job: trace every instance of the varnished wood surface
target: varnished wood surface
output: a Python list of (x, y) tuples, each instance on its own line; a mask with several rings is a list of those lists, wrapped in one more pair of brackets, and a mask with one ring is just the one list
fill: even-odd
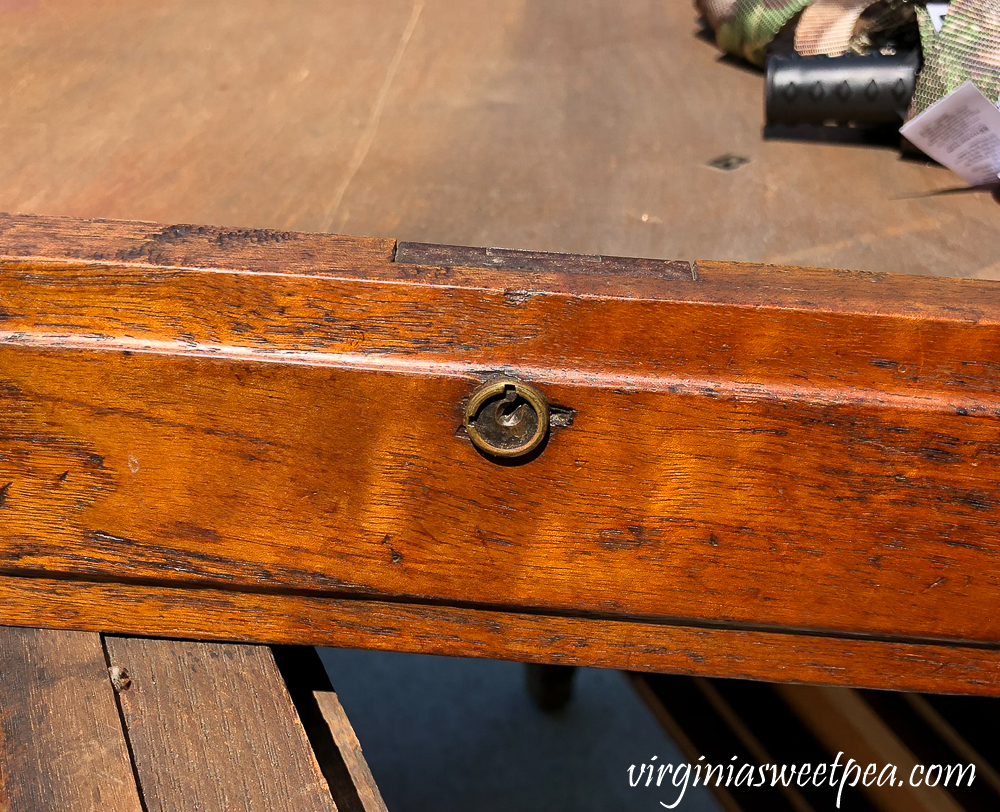
[(97, 634), (31, 629), (1, 628), (0, 633), (0, 808), (6, 812), (39, 812), (59, 809), (68, 812), (144, 812), (134, 778), (125, 737), (120, 723), (101, 639)]
[[(902, 408), (749, 400), (656, 392), (629, 395), (533, 377), (555, 401), (578, 410), (572, 427), (554, 433), (540, 458), (522, 467), (500, 467), (456, 436), (456, 408), (476, 385), (476, 378), (239, 362), (138, 353), (128, 355), (3, 347), (0, 365), (13, 369), (0, 402), (3, 430), (15, 447), (2, 469), (5, 491), (0, 565), (7, 575), (78, 577), (298, 593), (371, 595), (464, 605), (640, 618), (715, 621), (944, 640), (998, 642), (993, 528), (995, 431), (992, 399), (967, 399), (935, 409)], [(418, 423), (399, 422), (400, 404), (415, 403), (423, 410)], [(363, 416), (330, 427), (335, 414)], [(50, 429), (56, 411), (62, 432)]]
[(121, 585), (36, 578), (4, 578), (0, 580), (0, 596), (5, 602), (3, 622), (15, 625), (52, 624), (72, 628), (126, 632), (139, 628), (148, 635), (336, 646), (640, 670), (749, 679), (987, 695), (997, 693), (997, 654), (992, 647), (923, 644), (769, 631), (712, 628), (600, 618), (564, 617), (537, 613), (416, 605), (386, 601), (258, 594), (224, 590)]
[(108, 636), (106, 643), (110, 664), (128, 676), (117, 692), (139, 782), (148, 812), (252, 812), (263, 809), (285, 809), (306, 812), (336, 812), (337, 808), (268, 648)]
[[(265, 0), (207, 3), (196, 0), (118, 0), (96, 3), (20, 0), (2, 8), (8, 46), (0, 54), (0, 210), (394, 236), (402, 240), (613, 255), (771, 262), (947, 275), (997, 276), (996, 228), (1000, 209), (986, 192), (947, 193), (959, 180), (943, 169), (901, 159), (894, 148), (763, 138), (763, 75), (721, 57), (711, 38), (700, 37), (692, 3), (656, 0), (557, 2), (546, 0), (301, 0), (290, 15)], [(707, 162), (729, 152), (751, 160), (732, 173), (711, 169)]]
[[(291, 235), (278, 244), (255, 232), (233, 232), (222, 247), (214, 230), (7, 218), (3, 237), (0, 423), (6, 445), (0, 467), (4, 589), (24, 601), (45, 582), (49, 605), (117, 588), (147, 607), (108, 627), (125, 632), (203, 634), (207, 625), (182, 614), (148, 618), (148, 601), (205, 601), (208, 588), (232, 592), (232, 605), (270, 606), (249, 631), (225, 626), (211, 636), (332, 644), (352, 633), (317, 629), (309, 618), (318, 606), (346, 615), (370, 601), (390, 614), (412, 607), (429, 621), (510, 614), (499, 639), (473, 630), (443, 648), (533, 659), (558, 658), (507, 639), (526, 624), (532, 636), (563, 624), (621, 621), (633, 640), (696, 626), (714, 636), (738, 632), (842, 637), (817, 669), (840, 668), (838, 646), (872, 648), (865, 640), (922, 643), (928, 652), (983, 647), (963, 676), (939, 674), (939, 689), (994, 690), (993, 647), (999, 643), (995, 554), (1000, 291), (994, 283), (699, 262), (689, 275), (621, 272), (612, 291), (599, 292), (604, 276), (573, 273), (566, 260), (496, 270), (393, 262), (392, 241), (360, 241), (354, 279), (350, 258), (357, 240)], [(480, 380), (499, 371), (535, 382), (564, 413), (542, 453), (525, 465), (501, 466), (477, 453), (458, 429), (463, 402)], [(905, 669), (890, 646), (885, 667), (821, 678), (879, 686)], [(595, 647), (574, 661), (622, 665), (611, 636), (596, 632)], [(158, 254), (108, 260), (124, 239), (159, 245)], [(23, 623), (39, 604), (9, 601), (2, 622)], [(436, 645), (421, 638), (378, 643), (416, 651)], [(640, 667), (670, 667), (671, 656), (659, 650)], [(815, 671), (795, 661), (786, 677), (816, 679)], [(915, 686), (934, 679), (917, 668), (904, 677)], [(54, 611), (38, 623), (67, 623)], [(760, 674), (760, 662), (735, 668)], [(101, 611), (82, 611), (90, 625)]]

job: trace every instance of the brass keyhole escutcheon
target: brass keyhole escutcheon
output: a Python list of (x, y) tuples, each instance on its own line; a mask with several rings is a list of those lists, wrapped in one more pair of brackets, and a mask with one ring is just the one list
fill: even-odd
[(546, 437), (549, 427), (549, 405), (544, 395), (536, 386), (512, 379), (497, 379), (483, 384), (473, 392), (465, 409), (464, 424), (471, 440), (478, 449), (488, 455), (510, 459), (526, 456), (539, 447)]

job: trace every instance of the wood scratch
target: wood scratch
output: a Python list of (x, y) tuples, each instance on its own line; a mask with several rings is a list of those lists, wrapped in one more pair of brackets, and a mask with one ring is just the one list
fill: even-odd
[(341, 203), (354, 178), (365, 160), (374, 142), (391, 87), (409, 42), (413, 35), (424, 6), (424, 0), (415, 0), (410, 17), (402, 33), (373, 106), (368, 120), (356, 147), (345, 176), (335, 192), (323, 222), (322, 230), (329, 232), (337, 221), (336, 231), (342, 231), (348, 215), (340, 213)]

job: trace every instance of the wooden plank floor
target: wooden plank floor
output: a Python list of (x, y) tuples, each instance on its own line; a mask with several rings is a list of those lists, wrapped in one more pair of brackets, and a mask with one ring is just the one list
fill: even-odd
[(281, 650), (282, 669), (268, 647), (105, 636), (89, 633), (0, 627), (0, 808), (5, 812), (64, 810), (68, 812), (195, 812), (235, 812), (267, 809), (323, 812), (386, 812), (354, 733), (314, 651)]
[(102, 641), (98, 634), (5, 628), (0, 629), (0, 809), (16, 812), (51, 810), (143, 812), (129, 757), (127, 744), (119, 719)]
[[(957, 185), (957, 178), (939, 168), (901, 160), (892, 149), (762, 139), (762, 76), (719, 58), (713, 45), (700, 37), (690, 3), (655, 0), (559, 2), (548, 0), (303, 0), (292, 9), (257, 0), (206, 3), (199, 0), (120, 0), (86, 4), (55, 0), (4, 4), (5, 45), (0, 60), (0, 210), (394, 236), (404, 240), (684, 259), (728, 259), (957, 275), (1000, 276), (996, 230), (1000, 209), (986, 192), (935, 193)], [(745, 155), (751, 162), (732, 173), (712, 170), (705, 163), (725, 152)]]
[(127, 684), (117, 686), (120, 706), (138, 780), (149, 812), (182, 812), (186, 810), (287, 809), (333, 812), (337, 809), (269, 650), (265, 647), (110, 637), (105, 642), (111, 667), (127, 674)]

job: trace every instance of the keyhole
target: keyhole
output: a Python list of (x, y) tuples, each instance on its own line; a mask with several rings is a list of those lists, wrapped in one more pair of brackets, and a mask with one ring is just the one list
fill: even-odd
[(529, 454), (543, 444), (549, 430), (549, 408), (544, 394), (531, 384), (510, 379), (502, 379), (484, 382), (473, 392), (465, 405), (463, 422), (469, 437), (477, 449), (490, 457), (530, 459)]
[(499, 423), (506, 427), (512, 427), (517, 425), (523, 420), (525, 411), (526, 403), (513, 386), (509, 385), (505, 388), (505, 396), (497, 408), (497, 419)]

